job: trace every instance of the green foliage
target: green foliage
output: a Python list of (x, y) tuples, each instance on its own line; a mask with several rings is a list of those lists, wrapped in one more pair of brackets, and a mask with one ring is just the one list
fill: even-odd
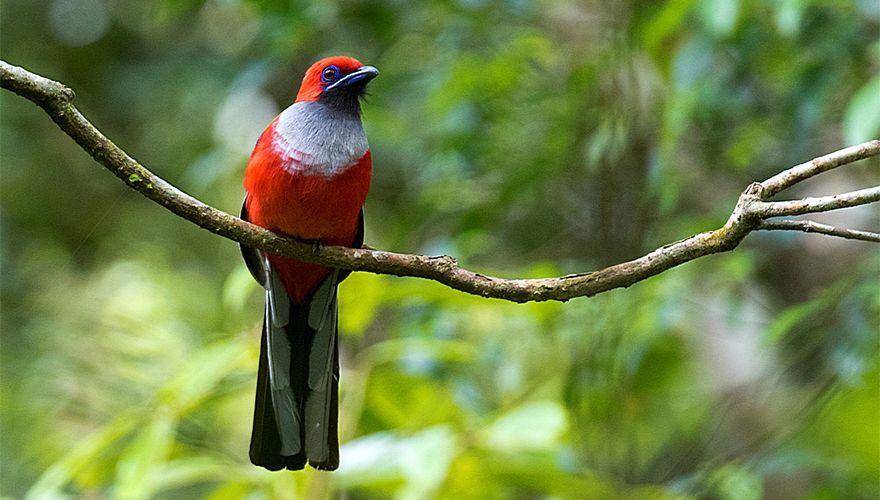
[[(355, 273), (342, 285), (341, 469), (334, 473), (268, 473), (247, 463), (262, 297), (232, 244), (174, 217), (107, 176), (32, 105), (3, 91), (0, 142), (2, 158), (2, 361), (1, 494), (11, 497), (214, 498), (602, 498), (872, 498), (878, 490), (880, 267), (868, 244), (775, 233), (751, 236), (736, 252), (699, 260), (627, 289), (565, 303), (511, 304), (471, 297), (423, 280)], [(376, 168), (367, 210), (367, 243), (398, 251), (454, 254), (464, 265), (492, 275), (535, 277), (587, 271), (722, 223), (744, 186), (793, 164), (878, 134), (879, 10), (875, 2), (749, 1), (576, 2), (565, 0), (374, 2), (131, 0), (30, 2), (3, 2), (3, 58), (69, 84), (77, 91), (77, 104), (108, 136), (154, 171), (205, 202), (235, 213), (240, 205), (242, 171), (257, 134), (294, 96), (301, 72), (317, 57), (344, 52), (382, 69), (363, 110)], [(822, 176), (804, 189), (819, 195), (878, 183), (876, 160)], [(850, 210), (832, 223), (866, 229), (880, 224), (875, 210)]]

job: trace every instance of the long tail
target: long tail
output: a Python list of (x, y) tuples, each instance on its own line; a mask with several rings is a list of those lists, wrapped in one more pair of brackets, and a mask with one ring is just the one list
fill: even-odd
[(253, 428), (250, 450), (250, 460), (256, 465), (272, 470), (288, 469), (297, 470), (304, 468), (306, 463), (317, 469), (335, 470), (339, 463), (337, 427), (338, 415), (338, 383), (339, 373), (337, 335), (337, 314), (336, 291), (339, 279), (339, 271), (333, 271), (318, 289), (309, 304), (295, 304), (291, 303), (275, 273), (266, 268), (266, 307), (264, 319)]
[[(307, 305), (291, 303), (265, 255), (245, 245), (240, 245), (242, 256), (251, 274), (266, 291), (266, 298), (250, 455), (253, 464), (272, 470), (288, 469), (295, 470), (303, 469), (306, 463), (318, 469), (335, 470), (339, 463), (338, 436), (337, 432), (339, 367), (337, 337), (337, 287), (351, 272), (334, 269), (316, 291)], [(351, 246), (361, 247), (364, 237), (363, 211), (360, 212), (357, 232)], [(249, 220), (247, 195), (241, 208), (241, 219)]]

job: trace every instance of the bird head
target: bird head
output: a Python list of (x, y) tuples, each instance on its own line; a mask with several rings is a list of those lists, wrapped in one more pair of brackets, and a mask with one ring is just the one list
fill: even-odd
[(364, 65), (354, 58), (343, 56), (335, 56), (322, 59), (314, 63), (306, 72), (295, 102), (305, 102), (312, 101), (322, 102), (338, 107), (358, 109), (358, 98), (364, 94), (367, 83), (379, 74), (376, 68)]

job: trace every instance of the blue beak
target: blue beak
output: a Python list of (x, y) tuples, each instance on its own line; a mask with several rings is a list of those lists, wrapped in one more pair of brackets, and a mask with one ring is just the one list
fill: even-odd
[(369, 66), (363, 66), (352, 72), (325, 88), (325, 91), (331, 91), (337, 88), (348, 87), (361, 82), (365, 85), (369, 81), (378, 76), (379, 72), (375, 67)]

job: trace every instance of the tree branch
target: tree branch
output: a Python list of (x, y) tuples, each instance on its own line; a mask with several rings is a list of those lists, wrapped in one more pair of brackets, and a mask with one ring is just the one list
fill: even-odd
[(814, 198), (809, 197), (798, 200), (775, 202), (756, 202), (752, 208), (755, 214), (763, 218), (783, 216), (793, 216), (827, 211), (864, 205), (880, 200), (880, 186), (855, 191), (836, 195)]
[(878, 141), (874, 140), (868, 142), (842, 149), (788, 169), (762, 182), (763, 190), (761, 199), (767, 199), (799, 182), (835, 168), (877, 155)]
[(230, 239), (271, 253), (343, 269), (430, 279), (467, 293), (517, 302), (556, 300), (565, 301), (577, 297), (595, 295), (615, 288), (626, 287), (688, 261), (710, 254), (732, 250), (752, 231), (758, 229), (782, 229), (765, 224), (765, 218), (866, 204), (877, 201), (877, 187), (838, 196), (782, 202), (766, 202), (771, 196), (796, 183), (825, 171), (880, 154), (880, 139), (832, 153), (786, 170), (761, 183), (752, 183), (740, 197), (733, 212), (723, 227), (664, 246), (636, 259), (593, 272), (545, 279), (505, 279), (486, 276), (461, 268), (453, 257), (402, 254), (369, 249), (356, 249), (334, 246), (318, 246), (285, 238), (209, 206), (182, 192), (138, 163), (95, 128), (72, 104), (74, 92), (62, 84), (0, 61), (0, 86), (39, 105), (60, 128), (97, 161), (129, 186), (174, 213), (208, 230)]
[(871, 232), (837, 227), (819, 223), (809, 220), (779, 220), (773, 221), (765, 220), (760, 222), (756, 229), (761, 230), (790, 230), (821, 234), (849, 239), (880, 243), (880, 233)]

